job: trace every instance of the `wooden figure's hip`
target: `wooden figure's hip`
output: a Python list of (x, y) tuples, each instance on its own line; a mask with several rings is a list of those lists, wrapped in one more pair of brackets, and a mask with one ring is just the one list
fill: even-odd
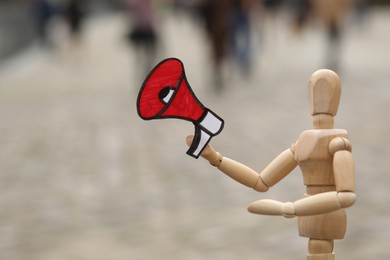
[(298, 217), (298, 225), (299, 235), (305, 237), (319, 239), (327, 239), (331, 240), (336, 239), (343, 239), (346, 231), (346, 226), (347, 220), (346, 213), (344, 209), (339, 210), (325, 214), (309, 216), (304, 216)]

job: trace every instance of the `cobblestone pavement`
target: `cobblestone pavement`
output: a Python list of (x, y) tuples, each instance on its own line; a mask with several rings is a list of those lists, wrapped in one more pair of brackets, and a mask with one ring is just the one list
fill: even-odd
[[(49, 53), (34, 47), (0, 67), (0, 259), (9, 260), (92, 260), (153, 259), (305, 259), (307, 240), (297, 235), (296, 219), (251, 215), (245, 208), (250, 202), (264, 198), (292, 201), (301, 198), (304, 190), (299, 171), (295, 171), (266, 194), (261, 194), (240, 185), (222, 175), (202, 159), (196, 160), (186, 155), (185, 135), (193, 133), (193, 125), (179, 120), (141, 121), (135, 113), (136, 94), (144, 75), (133, 61), (135, 56), (123, 40), (125, 29), (122, 18), (115, 14), (91, 19), (88, 25), (81, 52), (70, 52), (64, 44)], [(161, 58), (173, 56), (181, 58), (186, 66), (188, 79), (199, 99), (223, 118), (226, 123), (225, 130), (211, 142), (223, 154), (260, 170), (280, 152), (289, 146), (302, 131), (311, 127), (311, 118), (308, 111), (306, 85), (310, 74), (322, 66), (324, 44), (322, 31), (313, 26), (300, 37), (293, 37), (286, 28), (287, 18), (278, 19), (264, 31), (256, 66), (251, 77), (243, 77), (231, 66), (227, 66), (227, 83), (222, 94), (217, 95), (210, 86), (210, 66), (201, 31), (186, 18), (174, 16), (162, 20), (163, 44)], [(387, 117), (390, 105), (389, 71), (390, 59), (389, 11), (374, 10), (363, 27), (352, 26), (346, 35), (342, 63), (343, 92), (336, 127), (348, 129), (356, 163), (358, 201), (348, 212), (349, 220), (346, 238), (335, 243), (336, 259), (389, 259), (390, 223), (389, 169), (390, 145), (387, 137), (390, 132), (390, 124)]]

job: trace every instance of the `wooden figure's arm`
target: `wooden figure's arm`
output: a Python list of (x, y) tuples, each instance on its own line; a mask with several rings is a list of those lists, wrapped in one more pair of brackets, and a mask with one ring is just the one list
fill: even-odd
[(298, 200), (294, 202), (288, 202), (284, 203), (279, 201), (266, 199), (264, 200), (259, 200), (252, 203), (248, 206), (248, 211), (252, 213), (266, 215), (280, 215), (289, 218), (297, 216), (306, 216), (322, 214), (327, 213), (353, 205), (356, 199), (354, 192), (342, 192), (332, 191), (317, 194)]
[(286, 217), (305, 216), (328, 213), (339, 209), (348, 207), (353, 205), (356, 201), (355, 188), (355, 175), (354, 164), (351, 152), (351, 146), (349, 142), (346, 138), (337, 137), (330, 142), (329, 149), (330, 153), (333, 154), (333, 168), (336, 186), (336, 191), (333, 191), (316, 194), (293, 202), (289, 202), (285, 203), (273, 200), (261, 200), (253, 202), (248, 208), (249, 212), (266, 215), (282, 215)]
[(329, 150), (333, 157), (333, 168), (335, 180), (336, 187), (336, 191), (341, 192), (355, 192), (355, 176), (354, 161), (351, 152), (352, 148), (350, 143), (348, 139), (340, 137), (337, 137), (332, 140), (329, 145)]
[(288, 174), (295, 169), (298, 164), (294, 157), (293, 151), (290, 148), (285, 150), (276, 157), (260, 174), (260, 176), (262, 180), (268, 187), (272, 187), (273, 186), (281, 180)]
[[(225, 174), (238, 182), (259, 192), (264, 192), (281, 180), (297, 166), (297, 162), (294, 160), (294, 156), (291, 150), (287, 149), (278, 156), (259, 174), (254, 170), (238, 162), (226, 157), (224, 157), (213, 149), (210, 145), (207, 145), (201, 155), (204, 158), (209, 161), (211, 165), (215, 166)], [(189, 135), (186, 140), (188, 145), (191, 145), (193, 137)]]

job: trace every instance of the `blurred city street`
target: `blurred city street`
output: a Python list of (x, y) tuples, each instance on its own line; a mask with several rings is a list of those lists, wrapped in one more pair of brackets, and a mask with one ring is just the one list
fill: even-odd
[[(136, 113), (136, 100), (139, 89), (148, 72), (136, 52), (126, 41), (127, 24), (122, 13), (109, 13), (90, 17), (86, 22), (80, 45), (75, 48), (65, 41), (66, 33), (59, 30), (53, 39), (55, 47), (45, 48), (36, 43), (0, 65), (0, 260), (65, 260), (222, 259), (227, 260), (282, 259), (297, 260), (306, 258), (307, 239), (298, 235), (296, 219), (255, 215), (247, 212), (248, 203), (267, 198), (292, 202), (302, 197), (305, 191), (300, 171), (296, 170), (266, 193), (258, 193), (231, 180), (201, 158), (197, 160), (187, 155), (186, 135), (194, 134), (194, 125), (184, 120), (164, 120), (142, 121)], [(288, 17), (282, 13), (269, 17), (266, 23), (254, 33), (253, 68), (249, 74), (241, 73), (236, 64), (228, 60), (223, 67), (223, 88), (218, 91), (213, 85), (214, 79), (207, 41), (199, 21), (183, 13), (160, 10), (163, 14), (159, 26), (161, 41), (156, 62), (168, 57), (177, 57), (183, 61), (188, 81), (199, 100), (225, 120), (225, 129), (210, 142), (220, 153), (260, 171), (277, 155), (290, 146), (302, 131), (312, 127), (307, 98), (307, 82), (313, 72), (324, 67), (325, 36), (320, 26), (311, 25), (298, 35), (290, 31)], [(390, 144), (388, 140), (390, 121), (386, 119), (390, 106), (390, 10), (378, 8), (370, 10), (362, 24), (350, 21), (344, 34), (339, 71), (343, 86), (339, 110), (334, 127), (348, 130), (356, 166), (357, 203), (347, 210), (348, 222), (346, 238), (335, 241), (335, 259), (390, 259), (388, 247), (390, 239)]]

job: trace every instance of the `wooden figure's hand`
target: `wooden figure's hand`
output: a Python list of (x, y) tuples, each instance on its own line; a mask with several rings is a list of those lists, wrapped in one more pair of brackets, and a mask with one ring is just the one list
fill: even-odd
[[(202, 150), (201, 156), (210, 162), (211, 165), (218, 167), (221, 163), (222, 159), (222, 155), (215, 151), (211, 145), (209, 144), (207, 144), (207, 145), (203, 151)], [(191, 146), (194, 137), (193, 135), (189, 135), (186, 139), (186, 142), (188, 146)]]
[(278, 215), (283, 216), (287, 218), (290, 218), (295, 217), (295, 208), (294, 203), (290, 202), (288, 202), (284, 203), (279, 201), (267, 199), (263, 199), (265, 200), (259, 200), (254, 202), (249, 205), (248, 210), (249, 212), (257, 214), (266, 215)]

